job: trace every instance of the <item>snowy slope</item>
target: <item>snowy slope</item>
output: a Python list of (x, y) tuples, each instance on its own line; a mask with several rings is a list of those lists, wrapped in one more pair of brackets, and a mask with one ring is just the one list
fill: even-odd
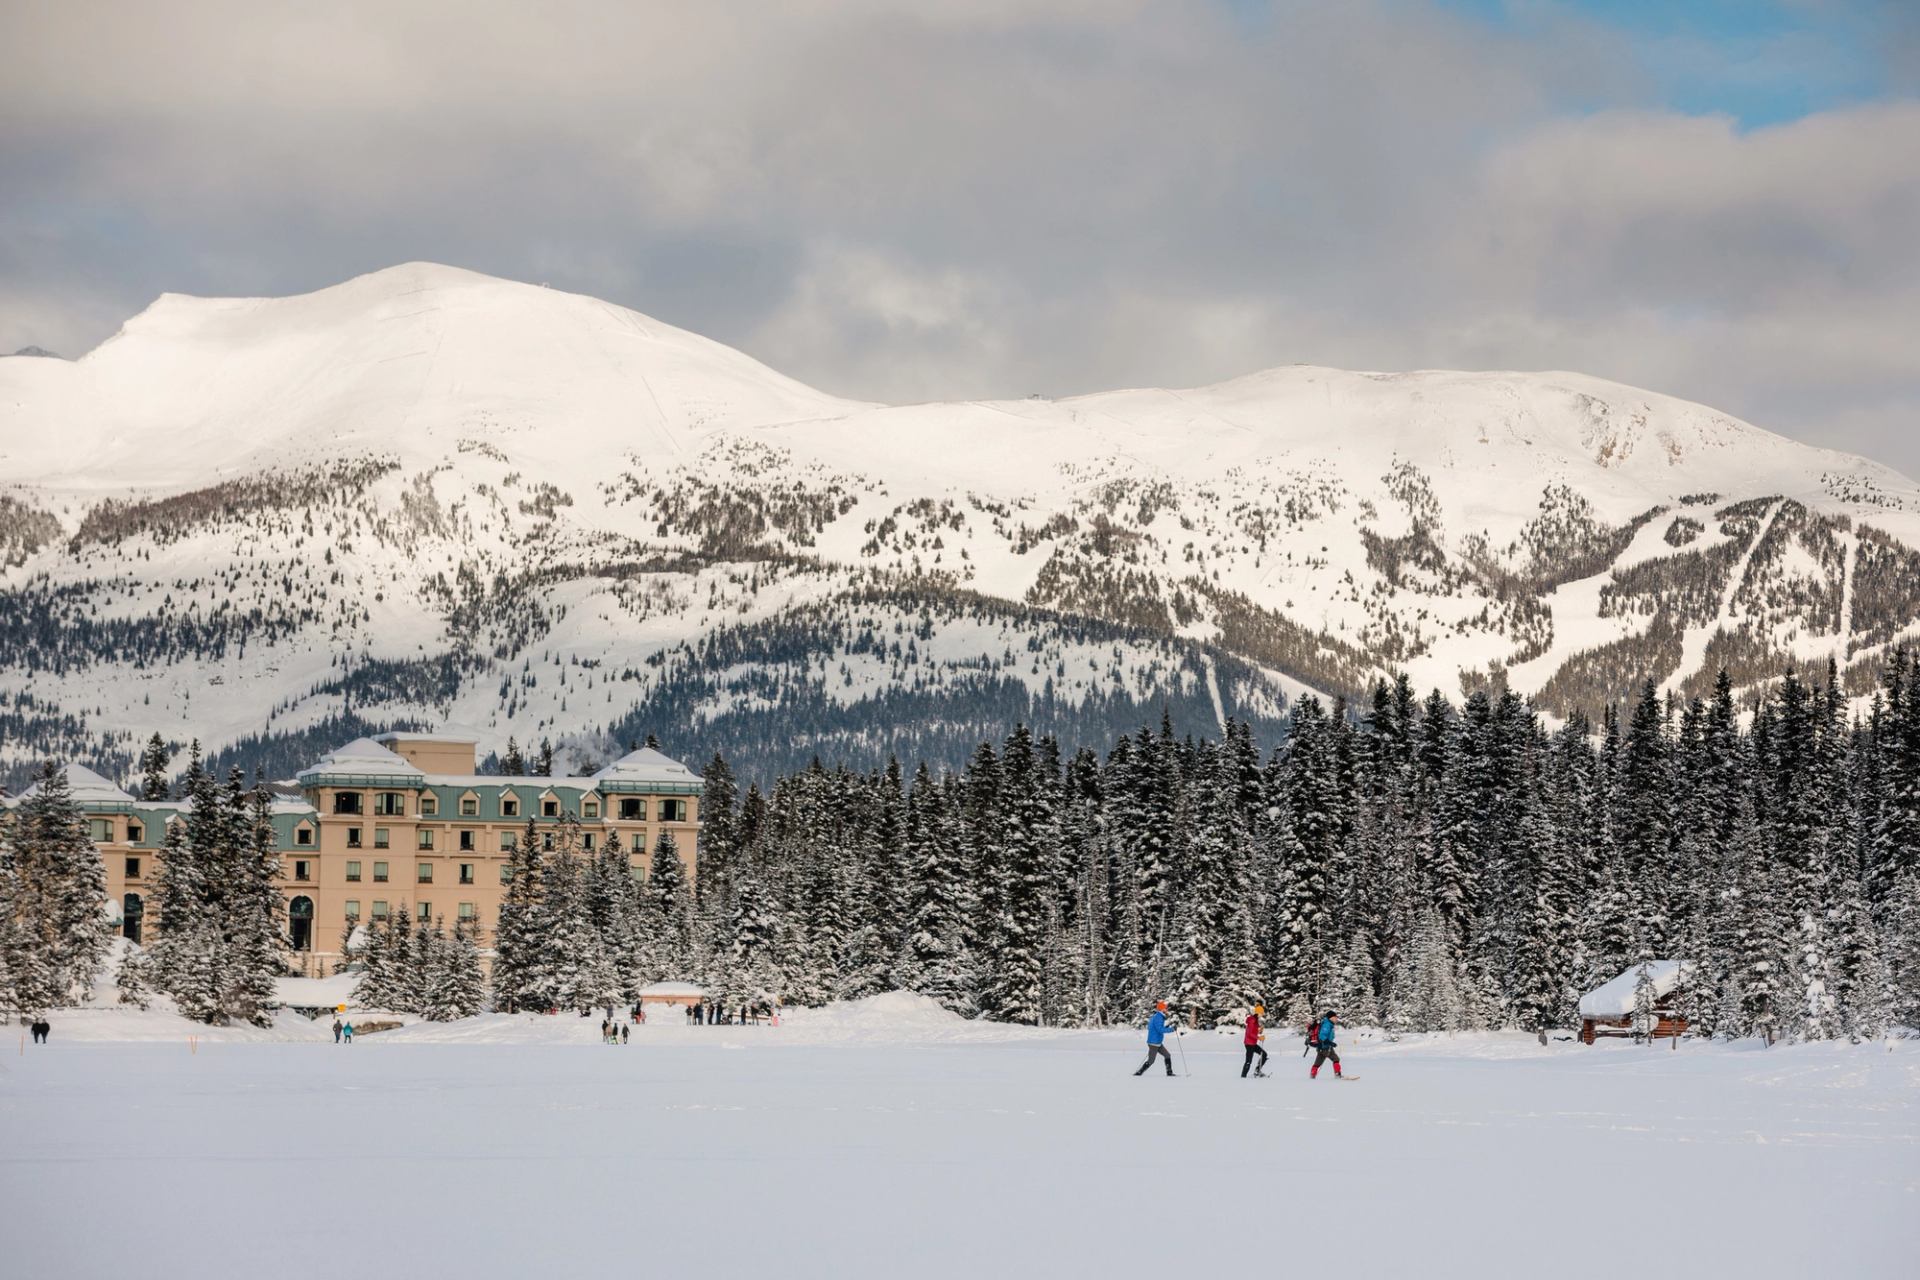
[(841, 400), (803, 386), (728, 348), (596, 299), (411, 263), (294, 299), (163, 298), (80, 361), (0, 361), (0, 698), (32, 699), (2, 757), (96, 746), (103, 761), (154, 727), (219, 743), (296, 732), (349, 710), (368, 721), (451, 723), (487, 743), (549, 735), (599, 753), (635, 728), (683, 729), (691, 751), (732, 735), (873, 755), (900, 724), (949, 723), (955, 738), (1009, 716), (1143, 718), (1169, 698), (1199, 717), (1272, 718), (1302, 689), (1351, 694), (1388, 669), (1451, 693), (1502, 677), (1556, 713), (1595, 709), (1650, 676), (1692, 694), (1723, 664), (1744, 687), (1834, 655), (1863, 691), (1889, 645), (1920, 625), (1920, 488), (1884, 466), (1795, 443), (1702, 406), (1572, 373), (1360, 373), (1291, 366), (1195, 390), (1136, 389), (1067, 399), (884, 406)]

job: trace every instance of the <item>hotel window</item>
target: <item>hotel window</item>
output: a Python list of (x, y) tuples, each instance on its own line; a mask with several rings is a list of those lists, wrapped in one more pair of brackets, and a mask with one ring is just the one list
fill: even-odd
[(503, 832), (500, 836), (500, 843), (501, 851), (510, 853), (516, 850), (518, 846), (518, 835), (513, 832)]
[(503, 885), (509, 884), (512, 879), (512, 865), (509, 863), (503, 863), (499, 865), (500, 881)]
[(428, 902), (422, 901), (417, 904), (417, 919), (422, 925), (432, 921), (432, 905)]
[(459, 919), (463, 921), (471, 921), (477, 918), (476, 904), (472, 902), (460, 902), (457, 909)]
[(600, 815), (600, 807), (597, 801), (585, 801), (582, 807), (583, 818), (591, 820), (598, 819)]
[(501, 805), (502, 816), (509, 817), (517, 817), (519, 812), (519, 802), (517, 798), (512, 796), (502, 798)]
[(546, 799), (542, 801), (542, 815), (548, 817), (555, 817), (559, 816), (559, 801), (552, 799)]
[(591, 832), (587, 832), (582, 834), (582, 846), (584, 852), (593, 852), (595, 848), (595, 834)]
[(306, 881), (310, 879), (311, 861), (302, 859), (294, 861), (294, 873), (293, 878), (297, 881)]
[(433, 883), (433, 864), (426, 862), (419, 862), (417, 866), (417, 882), (422, 883)]
[(360, 815), (363, 811), (363, 796), (357, 792), (336, 792), (333, 797), (333, 813), (337, 815)]
[(387, 828), (375, 827), (374, 832), (374, 847), (383, 849), (389, 847), (389, 833)]
[(347, 920), (354, 921), (360, 917), (360, 902), (356, 900), (346, 900), (344, 904), (344, 913)]
[(143, 839), (143, 826), (137, 822), (129, 821), (127, 829), (128, 833), (128, 842), (137, 843)]
[(634, 797), (622, 797), (619, 802), (619, 818), (626, 820), (644, 820), (645, 816), (644, 808), (645, 800)]
[(124, 872), (127, 879), (138, 879), (140, 875), (140, 857), (127, 857), (124, 861)]
[(475, 883), (475, 864), (468, 862), (459, 863), (459, 884), (470, 885)]
[(458, 847), (460, 851), (474, 851), (476, 847), (474, 830), (464, 829), (458, 833)]
[(554, 841), (554, 834), (551, 832), (542, 833), (542, 842), (541, 847), (543, 851), (551, 851), (555, 848)]
[(478, 815), (478, 800), (474, 797), (462, 797), (459, 803), (460, 816), (472, 817)]
[(434, 831), (429, 828), (422, 828), (417, 830), (417, 848), (424, 850), (430, 850), (434, 848)]
[(375, 813), (382, 816), (405, 816), (405, 797), (402, 793), (388, 792), (380, 792), (376, 797)]
[(346, 843), (348, 848), (362, 848), (362, 835), (363, 829), (359, 827), (351, 827), (346, 829)]
[(664, 799), (659, 802), (659, 820), (663, 822), (683, 823), (687, 821), (687, 802), (683, 799)]
[(295, 842), (296, 846), (310, 847), (313, 843), (313, 832), (311, 828), (303, 826), (296, 829), (295, 834)]
[(437, 816), (437, 797), (429, 794), (421, 796), (420, 805), (420, 811), (423, 816)]
[(389, 864), (384, 861), (376, 861), (373, 865), (373, 879), (375, 883), (383, 883), (389, 880)]
[(97, 842), (113, 841), (114, 835), (113, 823), (111, 819), (101, 818), (94, 818), (89, 820), (89, 824), (91, 839)]
[(374, 900), (372, 904), (372, 919), (377, 920), (387, 920), (389, 913), (389, 903), (384, 900)]
[(361, 879), (362, 864), (359, 860), (348, 860), (345, 865), (345, 881), (358, 883)]

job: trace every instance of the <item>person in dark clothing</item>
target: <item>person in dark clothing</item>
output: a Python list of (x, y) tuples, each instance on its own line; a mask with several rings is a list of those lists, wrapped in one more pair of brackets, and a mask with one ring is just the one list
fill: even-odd
[(1315, 1078), (1322, 1064), (1329, 1060), (1333, 1063), (1334, 1075), (1339, 1078), (1342, 1073), (1341, 1063), (1335, 1044), (1335, 1035), (1337, 1016), (1336, 1011), (1328, 1010), (1318, 1026), (1314, 1043), (1317, 1050), (1317, 1055), (1310, 1071), (1310, 1079)]
[(332, 1027), (333, 1040), (337, 1044), (341, 1042), (342, 1034), (342, 1023), (337, 1017), (333, 1022)]
[(50, 1023), (44, 1019), (38, 1019), (32, 1023), (30, 1028), (34, 1042), (40, 1044), (47, 1043), (50, 1035)]
[(620, 1043), (624, 1045), (629, 1042), (630, 1032), (630, 1024), (622, 1024), (620, 1027)]
[(1158, 1058), (1164, 1061), (1166, 1074), (1169, 1078), (1175, 1074), (1171, 1055), (1163, 1043), (1168, 1029), (1166, 1014), (1167, 1003), (1163, 1000), (1157, 1002), (1155, 1011), (1150, 1018), (1147, 1030), (1148, 1056), (1146, 1060), (1134, 1074), (1138, 1076), (1143, 1075)]
[[(1245, 1053), (1241, 1077), (1246, 1078), (1250, 1067), (1256, 1077), (1264, 1077), (1268, 1054), (1261, 1045), (1264, 1035), (1260, 1020), (1265, 1008), (1257, 1004), (1246, 1019), (1244, 1038)], [(1254, 1067), (1257, 1055), (1258, 1066)]]

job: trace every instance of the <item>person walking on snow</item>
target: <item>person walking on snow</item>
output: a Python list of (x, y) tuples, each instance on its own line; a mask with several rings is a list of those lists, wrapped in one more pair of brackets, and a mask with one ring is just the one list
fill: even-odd
[(353, 1034), (353, 1025), (349, 1022), (343, 1025), (343, 1031), (344, 1043), (349, 1044), (352, 1042)]
[(1336, 1011), (1328, 1010), (1317, 1026), (1312, 1044), (1318, 1052), (1310, 1071), (1310, 1079), (1316, 1078), (1321, 1065), (1330, 1059), (1333, 1064), (1334, 1075), (1338, 1078), (1343, 1074), (1335, 1043), (1337, 1016)]
[[(1254, 1076), (1263, 1078), (1266, 1074), (1264, 1068), (1268, 1060), (1268, 1053), (1261, 1045), (1264, 1035), (1260, 1020), (1265, 1008), (1257, 1004), (1246, 1019), (1244, 1038), (1245, 1054), (1242, 1071), (1242, 1078), (1247, 1077), (1249, 1068), (1253, 1068)], [(1258, 1066), (1254, 1067), (1257, 1054)]]
[(341, 1043), (343, 1025), (337, 1017), (333, 1022), (332, 1027), (333, 1039), (336, 1044)]
[(1168, 1028), (1166, 1015), (1167, 1001), (1160, 1000), (1150, 1018), (1147, 1030), (1148, 1056), (1143, 1064), (1134, 1074), (1138, 1076), (1143, 1075), (1153, 1064), (1157, 1056), (1164, 1061), (1167, 1076), (1171, 1077), (1175, 1074), (1171, 1055), (1165, 1046), (1164, 1041)]

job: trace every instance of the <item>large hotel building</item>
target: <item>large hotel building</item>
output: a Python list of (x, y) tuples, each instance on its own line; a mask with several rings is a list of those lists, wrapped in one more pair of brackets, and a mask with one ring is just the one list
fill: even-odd
[[(654, 843), (663, 831), (672, 834), (689, 873), (696, 867), (702, 780), (685, 766), (648, 747), (634, 751), (587, 778), (478, 775), (474, 741), (441, 736), (392, 733), (350, 743), (327, 754), (297, 776), (299, 796), (283, 795), (274, 803), (273, 822), (281, 856), (292, 970), (314, 977), (330, 973), (352, 922), (391, 918), (403, 909), (415, 920), (469, 921), (488, 948), (504, 894), (509, 853), (532, 821), (550, 846), (553, 828), (569, 815), (580, 823), (582, 853), (598, 853), (616, 833), (637, 874), (648, 870)], [(110, 897), (122, 932), (137, 943), (142, 937), (168, 823), (179, 819), (179, 803), (139, 801), (92, 770), (72, 764), (65, 772), (105, 863)]]

